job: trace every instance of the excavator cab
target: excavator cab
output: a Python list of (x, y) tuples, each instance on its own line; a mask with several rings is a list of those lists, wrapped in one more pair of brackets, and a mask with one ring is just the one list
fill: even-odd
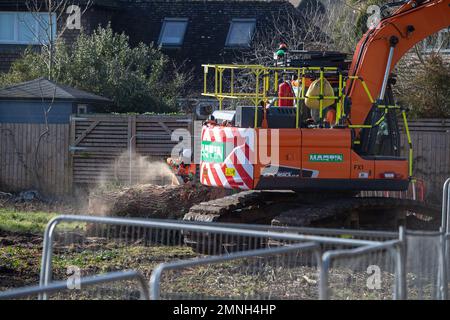
[[(355, 149), (361, 156), (400, 157), (400, 129), (398, 123), (398, 112), (399, 106), (397, 110), (393, 109), (381, 110), (379, 108), (371, 110), (368, 118), (375, 123), (375, 125), (361, 130), (361, 144)], [(390, 83), (386, 92), (386, 99), (383, 104), (390, 106), (395, 106), (395, 103), (392, 90), (392, 86)]]

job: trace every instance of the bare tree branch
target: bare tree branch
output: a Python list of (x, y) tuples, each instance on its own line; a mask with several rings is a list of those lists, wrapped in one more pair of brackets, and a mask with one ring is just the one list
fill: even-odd
[[(26, 21), (24, 21), (27, 27), (39, 44), (41, 49), (45, 55), (39, 55), (48, 69), (48, 78), (57, 82), (60, 74), (60, 70), (55, 70), (56, 61), (56, 44), (61, 38), (67, 29), (67, 25), (64, 18), (67, 14), (67, 10), (70, 6), (79, 4), (79, 2), (68, 0), (26, 0), (26, 5), (29, 12), (31, 12), (38, 29), (35, 28)], [(45, 107), (46, 101), (41, 83), (39, 82), (41, 94), (41, 100), (43, 108), (44, 124), (44, 129), (40, 134), (34, 152), (34, 167), (35, 183), (41, 188), (41, 180), (40, 171), (41, 165), (39, 162), (39, 151), (44, 137), (48, 137), (50, 133), (49, 120), (49, 114), (53, 108), (56, 95), (56, 84), (53, 91), (52, 98)], [(80, 11), (80, 18), (92, 4), (91, 0), (87, 0), (85, 4), (84, 9)], [(42, 18), (47, 13), (47, 20)], [(41, 37), (42, 33), (46, 37)], [(58, 21), (60, 27), (58, 30)]]

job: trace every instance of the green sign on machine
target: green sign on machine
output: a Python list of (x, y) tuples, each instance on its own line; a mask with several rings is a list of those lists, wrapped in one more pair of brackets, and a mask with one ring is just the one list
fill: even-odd
[(202, 162), (213, 163), (220, 163), (224, 161), (225, 149), (225, 144), (220, 142), (202, 141), (201, 144), (201, 160)]
[(339, 162), (337, 163), (345, 161), (344, 160), (343, 154), (310, 154), (309, 157), (309, 161), (312, 162), (335, 162), (333, 163)]

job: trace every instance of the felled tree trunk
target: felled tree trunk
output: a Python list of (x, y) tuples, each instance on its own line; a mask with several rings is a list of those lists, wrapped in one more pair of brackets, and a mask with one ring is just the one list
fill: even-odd
[(221, 189), (207, 187), (188, 183), (181, 185), (160, 186), (147, 184), (121, 188), (117, 190), (99, 191), (92, 193), (89, 198), (89, 213), (94, 215), (109, 216), (131, 217), (169, 219), (182, 219), (184, 215), (188, 211), (190, 207), (201, 202), (207, 201), (225, 196), (227, 192)]

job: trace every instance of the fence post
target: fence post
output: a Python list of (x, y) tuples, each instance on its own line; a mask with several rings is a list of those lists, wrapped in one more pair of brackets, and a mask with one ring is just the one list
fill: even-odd
[(405, 230), (403, 226), (399, 226), (399, 243), (397, 247), (397, 258), (396, 264), (397, 272), (396, 295), (396, 299), (401, 300), (407, 300), (406, 269), (406, 244), (407, 246), (406, 239)]
[(443, 257), (444, 259), (444, 263), (443, 265), (445, 269), (445, 275), (444, 279), (445, 283), (444, 284), (444, 288), (445, 292), (443, 297), (446, 301), (448, 299), (449, 285), (448, 286), (449, 276), (448, 272), (450, 265), (450, 260), (449, 262), (450, 257), (448, 254), (448, 244), (450, 240), (450, 234), (445, 233), (443, 234), (444, 244), (444, 249), (443, 247), (444, 253)]
[(442, 300), (448, 300), (448, 277), (447, 273), (448, 269), (448, 260), (450, 257), (447, 256), (448, 249), (447, 246), (447, 236), (450, 232), (450, 177), (445, 182), (443, 186), (442, 203), (442, 215), (441, 230), (442, 234), (441, 241), (441, 250), (440, 254), (441, 262), (440, 260), (441, 277), (439, 278), (443, 283), (440, 284), (439, 288)]
[(136, 151), (136, 116), (129, 116), (128, 118), (127, 135), (129, 158), (129, 183), (131, 186), (132, 182), (132, 156)]
[[(68, 154), (68, 186), (69, 192), (71, 192), (75, 189), (74, 186), (74, 153), (76, 152), (69, 150), (67, 154)], [(72, 146), (75, 147), (76, 131), (76, 119), (72, 116), (70, 117), (69, 134), (69, 145), (68, 147)]]
[(443, 186), (442, 205), (442, 231), (445, 233), (450, 233), (450, 225), (449, 221), (450, 217), (449, 218), (450, 212), (450, 178), (448, 178), (445, 182)]
[(443, 228), (441, 228), (440, 243), (439, 262), (438, 260), (439, 265), (438, 280), (439, 281), (438, 286), (438, 292), (439, 294), (438, 299), (445, 300), (447, 300), (448, 290), (447, 271), (446, 250), (446, 246), (447, 238)]
[(155, 268), (151, 275), (150, 281), (149, 283), (149, 287), (150, 295), (149, 293), (150, 300), (159, 300), (160, 298), (160, 281), (162, 273), (166, 265), (165, 263), (162, 263)]
[(331, 254), (330, 252), (326, 252), (322, 255), (322, 259), (320, 267), (319, 289), (319, 300), (328, 300), (329, 298), (328, 283), (329, 281), (328, 276), (331, 258)]
[[(40, 279), (40, 286), (45, 286), (49, 284), (52, 280), (52, 265), (53, 243), (53, 234), (56, 227), (60, 221), (60, 217), (54, 217), (47, 225), (44, 234), (42, 254), (41, 262)], [(47, 300), (47, 296), (46, 292), (39, 295), (39, 299), (43, 300)]]

